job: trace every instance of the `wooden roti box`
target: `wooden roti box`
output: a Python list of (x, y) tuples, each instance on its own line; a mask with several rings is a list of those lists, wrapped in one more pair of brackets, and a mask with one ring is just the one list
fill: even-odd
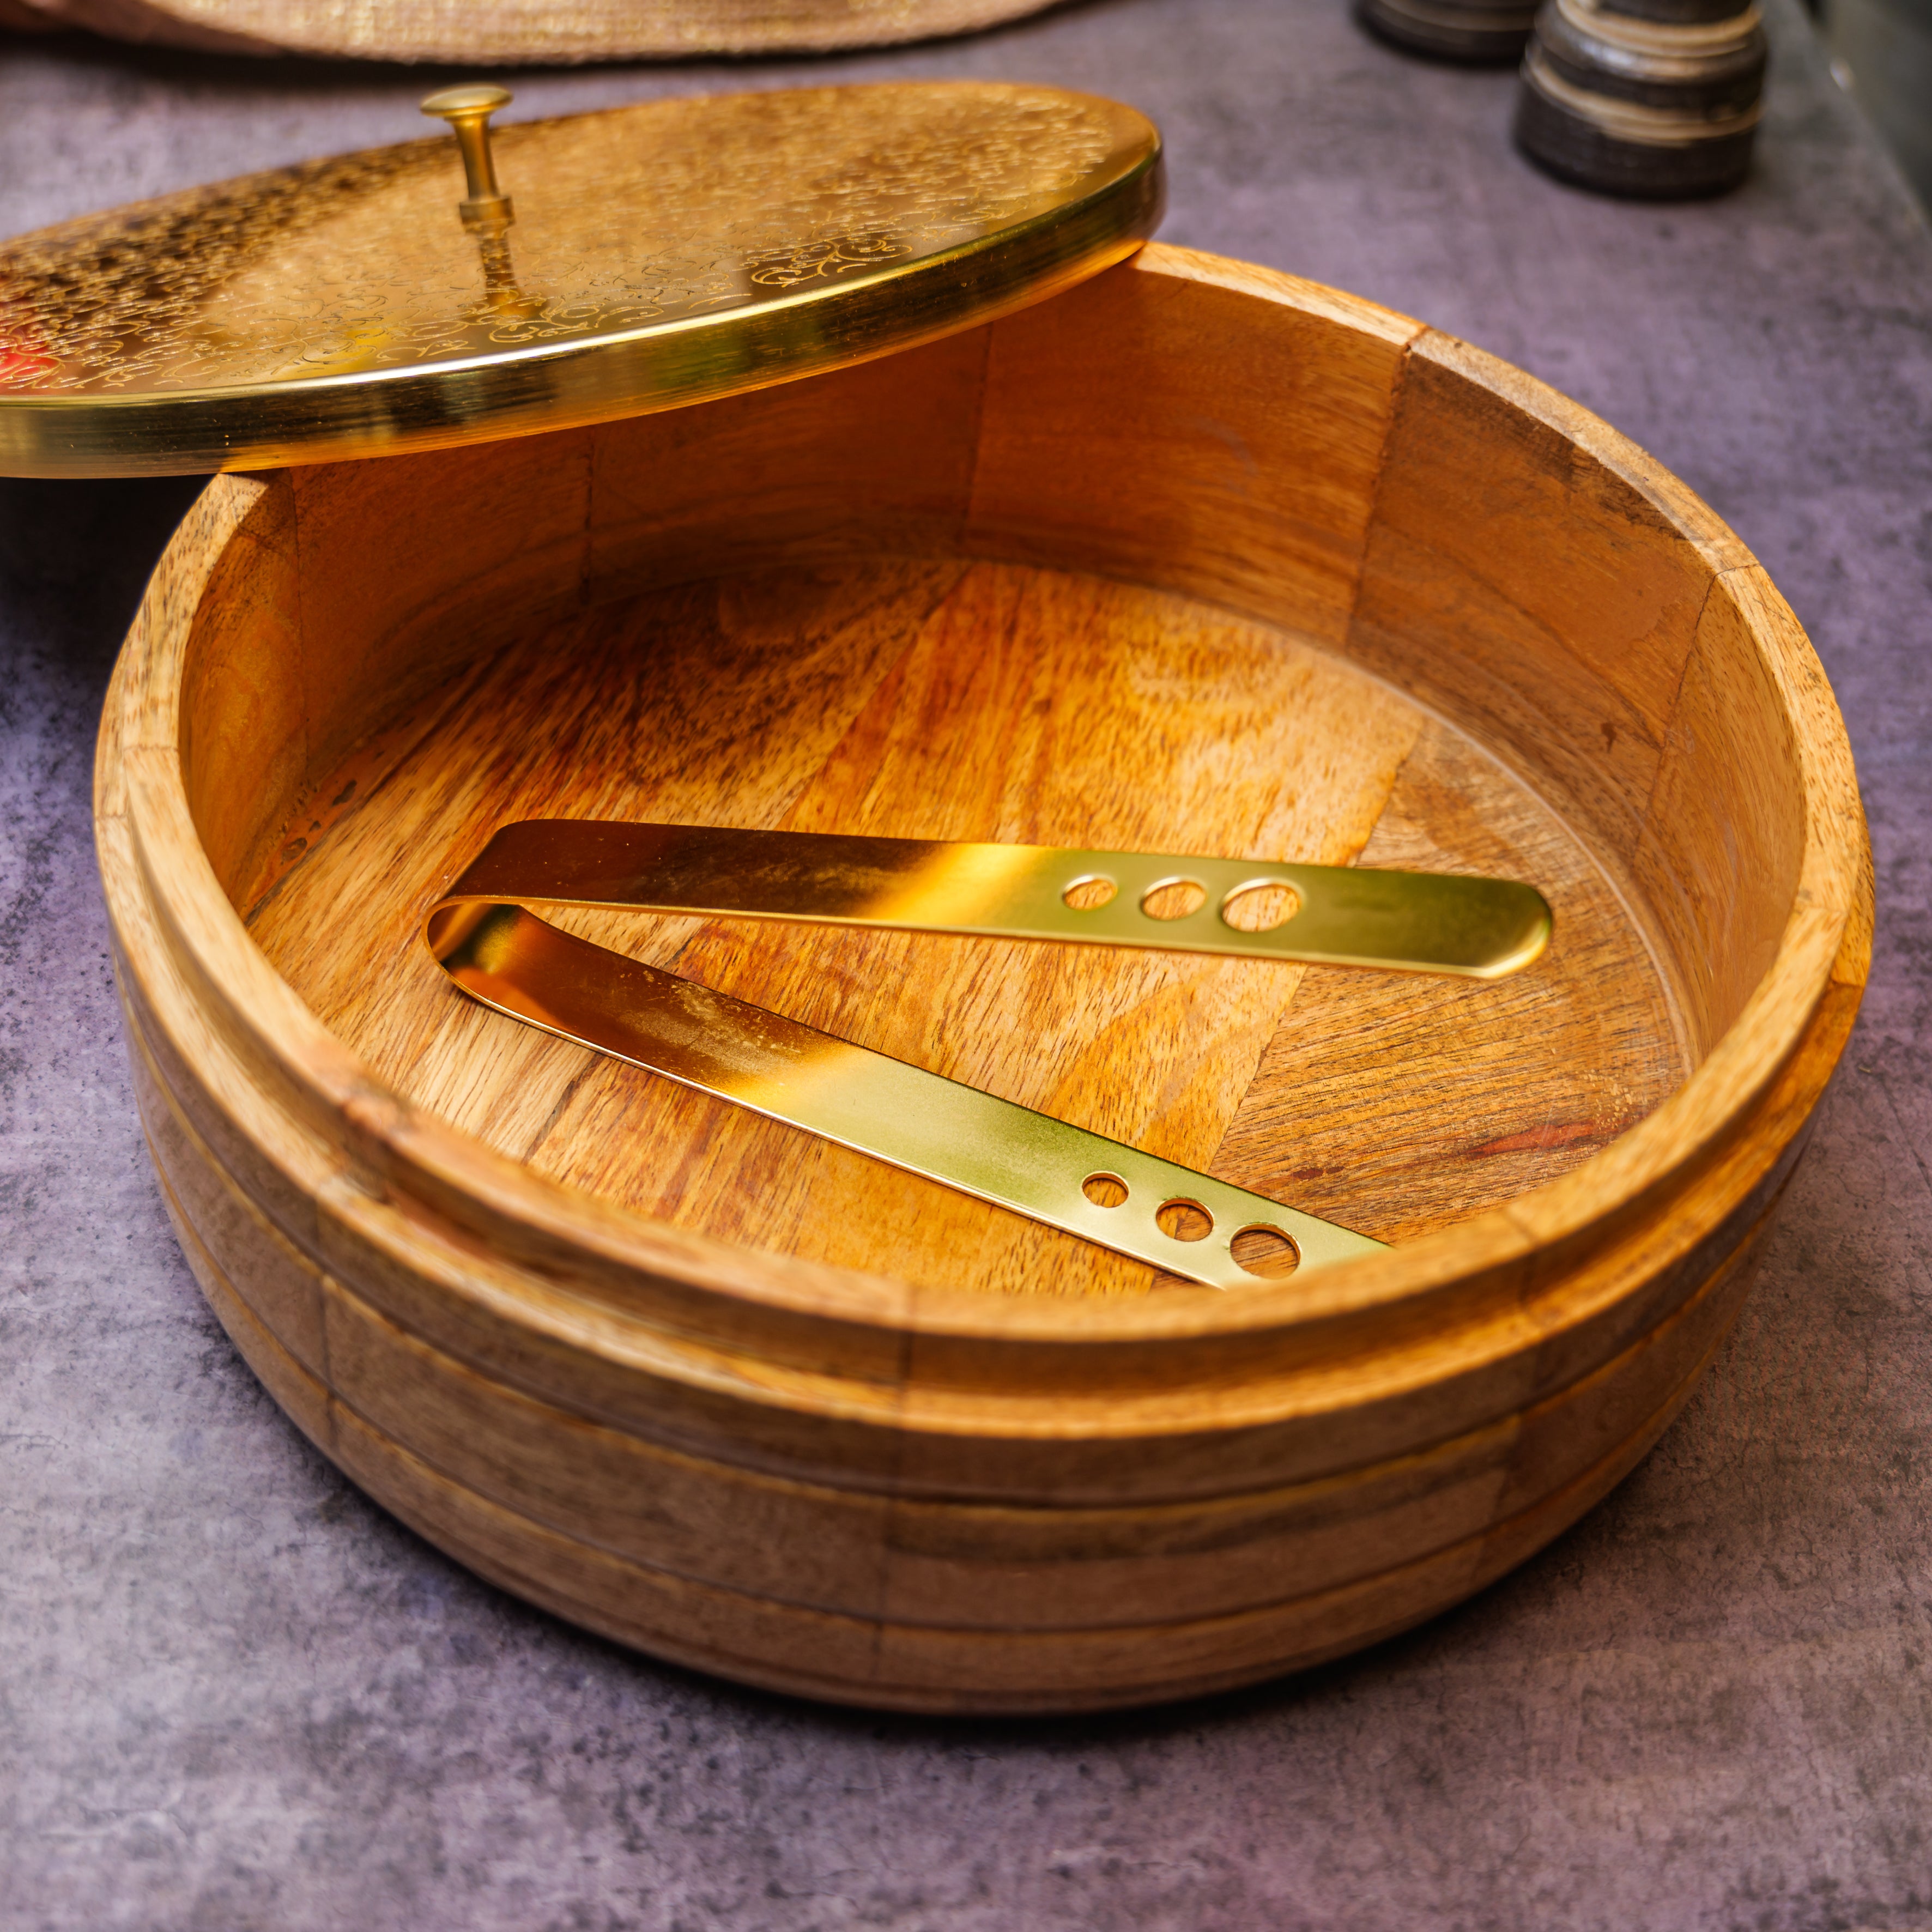
[[(1732, 1321), (1858, 1004), (1870, 950), (1869, 858), (1846, 736), (1817, 660), (1763, 571), (1684, 486), (1587, 412), (1477, 350), (1342, 293), (1157, 244), (1066, 294), (926, 347), (675, 412), (462, 449), (218, 478), (168, 549), (116, 675), (99, 742), (99, 844), (142, 1112), (183, 1248), (223, 1323), (266, 1387), (328, 1457), (433, 1543), (516, 1594), (653, 1654), (811, 1697), (926, 1711), (1024, 1712), (1128, 1705), (1240, 1684), (1372, 1642), (1472, 1594), (1570, 1525), (1635, 1464), (1682, 1404)], [(1492, 986), (1276, 964), (733, 922), (580, 915), (574, 929), (823, 1027), (1378, 1234), (1389, 1253), (1223, 1294), (1194, 1287), (482, 1011), (451, 988), (421, 946), (422, 914), (501, 819), (548, 814), (1289, 856), (1526, 877), (1556, 908), (1556, 942), (1535, 968)]]

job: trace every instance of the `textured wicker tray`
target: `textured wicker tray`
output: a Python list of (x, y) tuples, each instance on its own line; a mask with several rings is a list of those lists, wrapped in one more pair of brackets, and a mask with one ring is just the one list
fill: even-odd
[(0, 26), (29, 30), (80, 27), (118, 38), (226, 51), (401, 61), (564, 64), (627, 58), (830, 50), (973, 32), (1041, 10), (1044, 0), (490, 0), (480, 6), (452, 0), (0, 0)]

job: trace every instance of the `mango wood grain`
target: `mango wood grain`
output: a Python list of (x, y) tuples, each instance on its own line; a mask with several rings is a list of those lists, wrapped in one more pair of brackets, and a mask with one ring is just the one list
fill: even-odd
[[(1654, 1106), (1682, 1077), (1669, 1004), (1641, 935), (1574, 837), (1490, 760), (1430, 725), (1411, 706), (1278, 632), (1118, 584), (1006, 567), (883, 562), (736, 578), (601, 610), (519, 648), (433, 705), (392, 766), (328, 772), (288, 830), (289, 868), (263, 880), (247, 922), (271, 960), (331, 1030), (399, 1091), (542, 1172), (682, 1226), (926, 1284), (1059, 1293), (1145, 1292), (1151, 1271), (740, 1110), (532, 1033), (455, 994), (420, 944), (423, 911), (500, 822), (524, 815), (611, 816), (1033, 842), (1194, 848), (1337, 864), (1360, 854), (1372, 827), (1391, 862), (1532, 878), (1553, 898), (1562, 938), (1546, 968), (1498, 989), (1337, 972), (1303, 1048), (1285, 1046), (1280, 1016), (1301, 1011), (1300, 968), (1153, 954), (1076, 953), (1017, 944), (592, 915), (568, 922), (619, 950), (1186, 1164), (1228, 1172), (1216, 1150), (1262, 1133), (1278, 1156), (1263, 1192), (1302, 1199), (1311, 1073), (1340, 1066), (1342, 1136), (1388, 1094), (1376, 1158), (1432, 1178), (1433, 1215), (1397, 1223), (1349, 1162), (1323, 1210), (1384, 1237), (1448, 1226), (1576, 1162)], [(1435, 1089), (1416, 1089), (1416, 1058), (1360, 1019), (1420, 1008), (1440, 1070)], [(1444, 1084), (1479, 1116), (1477, 1156), (1459, 1171), (1443, 1161)], [(1515, 844), (1483, 822), (1512, 816)]]
[[(757, 1683), (904, 1708), (1016, 1711), (1132, 1702), (1244, 1681), (1370, 1642), (1473, 1590), (1575, 1520), (1654, 1439), (1734, 1314), (1856, 1010), (1870, 950), (1869, 861), (1844, 730), (1802, 631), (1734, 536), (1640, 451), (1532, 379), (1400, 316), (1269, 272), (1153, 248), (1066, 298), (905, 356), (703, 409), (452, 455), (218, 481), (198, 502), (156, 574), (109, 694), (96, 784), (100, 847), (138, 1094), (184, 1249), (236, 1343), (301, 1426), (392, 1509), (487, 1576), (622, 1640)], [(415, 914), (500, 816), (553, 809), (967, 837), (1083, 839), (1518, 872), (1551, 892), (1559, 938), (1535, 972), (1494, 986), (668, 920), (586, 922), (607, 942), (1392, 1237), (1387, 1256), (1230, 1295), (1166, 1286), (1065, 1240), (602, 1064), (466, 1006), (411, 954)]]

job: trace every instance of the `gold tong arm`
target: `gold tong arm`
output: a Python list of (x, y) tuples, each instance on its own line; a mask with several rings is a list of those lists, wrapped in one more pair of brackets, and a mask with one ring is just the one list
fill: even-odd
[(995, 1096), (856, 1045), (565, 933), (516, 904), (446, 899), (429, 916), (428, 943), (446, 972), (470, 996), (512, 1017), (1206, 1286), (1225, 1289), (1256, 1282), (1234, 1255), (1235, 1238), (1252, 1229), (1274, 1230), (1308, 1268), (1376, 1251), (1384, 1244)]
[(933, 932), (1140, 947), (1496, 979), (1531, 964), (1549, 943), (1552, 915), (1541, 894), (1526, 884), (1486, 878), (1160, 854), (590, 820), (530, 820), (502, 827), (451, 890), (451, 897), (874, 926)]

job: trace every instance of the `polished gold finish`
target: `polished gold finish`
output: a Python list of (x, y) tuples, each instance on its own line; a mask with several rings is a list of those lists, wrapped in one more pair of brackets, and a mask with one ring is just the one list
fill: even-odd
[(566, 934), (526, 910), (527, 903), (770, 919), (1396, 968), (1493, 979), (1530, 963), (1548, 943), (1549, 906), (1532, 887), (1498, 880), (1158, 854), (586, 820), (538, 820), (503, 826), (428, 916), (430, 950), (459, 986), (495, 1010), (1202, 1283), (1223, 1289), (1252, 1280), (1257, 1237), (1308, 1267), (1346, 1259), (1382, 1246), (1354, 1232), (826, 1034)]
[(494, 85), (476, 84), (442, 90), (426, 98), (420, 105), (424, 114), (448, 121), (458, 141), (465, 170), (468, 196), (458, 206), (465, 224), (472, 226), (507, 224), (514, 219), (512, 200), (502, 192), (496, 175), (489, 124), (489, 115), (513, 100), (510, 91)]
[[(1384, 1244), (818, 1030), (568, 934), (518, 905), (452, 896), (432, 910), (426, 929), (431, 950), (458, 986), (496, 1010), (1209, 1287), (1254, 1286), (1257, 1275), (1327, 1264), (1380, 1250)], [(1235, 1256), (1258, 1239), (1265, 1261), (1250, 1268)]]
[(1544, 950), (1552, 931), (1550, 906), (1532, 886), (1489, 878), (1161, 854), (572, 820), (533, 820), (502, 827), (452, 890), (449, 900), (613, 907), (1231, 955), (1497, 979), (1526, 967)]
[[(1144, 117), (1112, 102), (1045, 87), (949, 81), (686, 98), (504, 128), (485, 146), (484, 88), (431, 97), (466, 145), (468, 196), (453, 194), (455, 157), (436, 139), (282, 170), (72, 222), (0, 247), (0, 473), (71, 476), (248, 469), (478, 442), (650, 412), (794, 379), (954, 333), (1059, 292), (1130, 254), (1156, 225), (1162, 198), (1160, 138)], [(514, 263), (509, 258), (510, 197), (494, 184), (496, 165), (515, 190)]]

